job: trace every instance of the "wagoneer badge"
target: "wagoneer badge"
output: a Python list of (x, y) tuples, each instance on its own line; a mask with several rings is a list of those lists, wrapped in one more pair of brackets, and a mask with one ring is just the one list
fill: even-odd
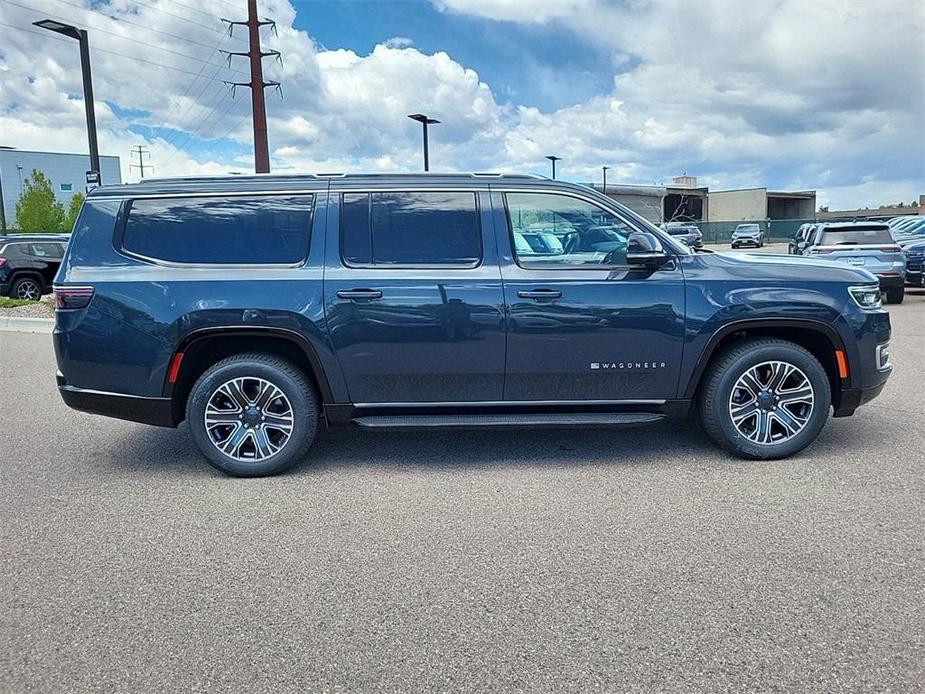
[(591, 370), (596, 370), (600, 369), (607, 370), (629, 370), (662, 369), (667, 368), (666, 362), (644, 361), (646, 362), (594, 362), (590, 363)]

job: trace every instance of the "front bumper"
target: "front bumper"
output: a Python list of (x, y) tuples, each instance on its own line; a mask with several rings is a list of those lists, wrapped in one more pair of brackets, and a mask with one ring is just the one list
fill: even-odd
[(877, 397), (881, 393), (886, 383), (885, 381), (874, 386), (862, 389), (842, 389), (839, 403), (833, 414), (833, 417), (845, 417), (853, 415), (856, 409)]
[(176, 427), (171, 399), (160, 397), (142, 397), (80, 388), (66, 384), (63, 374), (59, 372), (56, 377), (60, 394), (65, 403), (72, 408), (83, 412), (163, 427)]
[(733, 238), (731, 241), (731, 245), (734, 247), (744, 245), (746, 245), (758, 247), (760, 244), (760, 239), (755, 237), (741, 237), (739, 238)]

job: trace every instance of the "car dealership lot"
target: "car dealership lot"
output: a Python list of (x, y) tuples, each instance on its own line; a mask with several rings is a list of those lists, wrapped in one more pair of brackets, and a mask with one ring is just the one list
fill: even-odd
[(526, 690), (915, 689), (925, 680), (925, 513), (925, 372), (925, 291), (909, 289), (904, 305), (892, 306), (894, 374), (882, 396), (850, 418), (830, 421), (815, 445), (791, 460), (749, 463), (723, 455), (694, 424), (672, 423), (631, 430), (375, 434), (351, 429), (323, 435), (304, 464), (280, 478), (230, 479), (210, 468), (195, 451), (186, 429), (156, 429), (69, 411), (56, 394), (50, 336), (0, 332), (0, 691), (225, 689), (230, 690), (481, 690), (503, 687)]

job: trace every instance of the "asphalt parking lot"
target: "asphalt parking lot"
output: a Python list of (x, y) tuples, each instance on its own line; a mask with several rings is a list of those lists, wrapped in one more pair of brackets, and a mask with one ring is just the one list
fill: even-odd
[(252, 480), (228, 479), (207, 466), (195, 451), (186, 429), (158, 429), (72, 412), (55, 393), (53, 352), (48, 335), (0, 334), (0, 691), (406, 691), (439, 690), (601, 691), (708, 690), (812, 691), (921, 690), (925, 679), (925, 290), (910, 290), (904, 305), (892, 307), (894, 374), (882, 396), (849, 419), (830, 420), (816, 444), (795, 459), (767, 463), (738, 461), (721, 454), (692, 423), (670, 423), (634, 430), (427, 434), (370, 433), (347, 428), (323, 434), (303, 466), (282, 477)]

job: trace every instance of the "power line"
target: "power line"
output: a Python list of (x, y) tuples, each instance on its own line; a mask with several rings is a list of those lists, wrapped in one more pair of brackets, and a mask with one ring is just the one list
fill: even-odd
[[(156, 6), (143, 1), (144, 0), (135, 0), (139, 5), (187, 22), (216, 33), (225, 33), (223, 29), (219, 29), (181, 15), (173, 13)], [(221, 19), (213, 15), (207, 15), (219, 21)]]
[[(198, 74), (184, 69), (115, 51), (93, 46), (93, 52), (100, 52), (117, 56), (127, 59), (178, 72), (189, 75), (198, 76)], [(28, 33), (37, 35), (49, 40), (54, 40), (71, 43), (68, 38), (61, 38), (49, 35), (45, 32), (40, 32), (12, 24), (0, 21), (0, 25), (19, 30)], [(222, 82), (222, 80), (212, 80), (216, 82)], [(7, 2), (11, 0), (1, 0)]]

